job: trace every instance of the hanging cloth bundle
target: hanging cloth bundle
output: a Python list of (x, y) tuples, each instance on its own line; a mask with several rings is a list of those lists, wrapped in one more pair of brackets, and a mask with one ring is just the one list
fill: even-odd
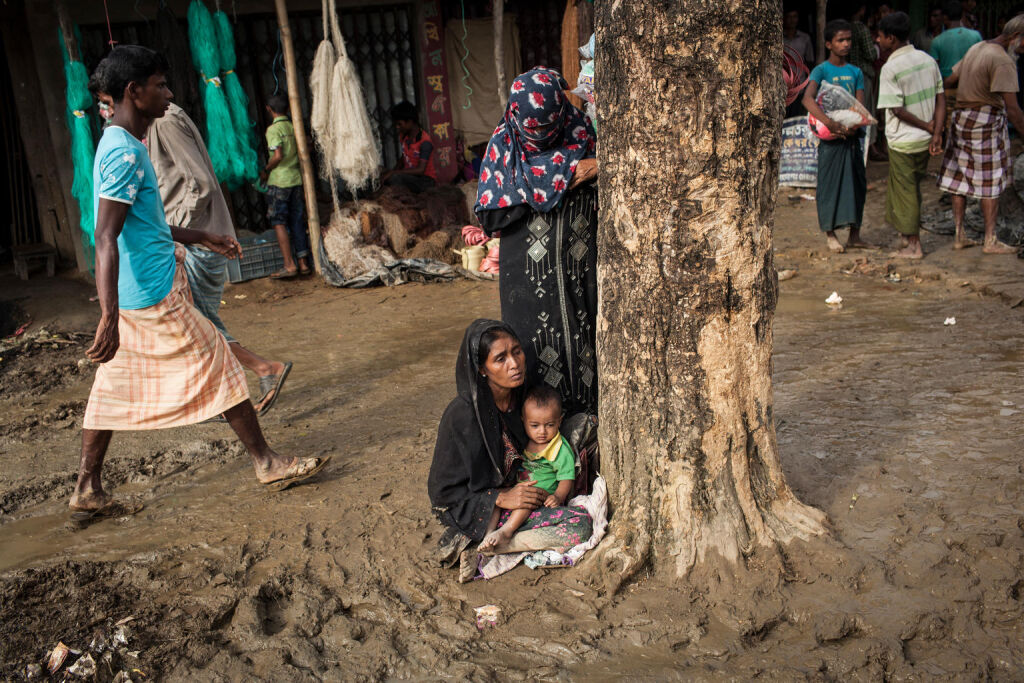
[(254, 183), (258, 177), (258, 161), (253, 142), (253, 124), (249, 117), (247, 98), (235, 70), (237, 60), (232, 29), (227, 15), (219, 9), (213, 16), (220, 59), (221, 76), (236, 139), (236, 146), (242, 170), (241, 179)]
[(318, 49), (311, 80), (313, 84), (315, 121), (313, 127), (324, 156), (324, 174), (339, 174), (352, 193), (376, 177), (381, 163), (378, 139), (368, 115), (360, 81), (354, 65), (348, 56), (340, 31), (336, 14), (335, 0), (329, 0), (329, 10), (326, 0), (323, 4), (325, 33), (329, 16), (333, 47), (336, 57), (329, 83), (325, 87), (328, 61), (330, 54), (322, 42)]
[(66, 92), (66, 116), (71, 138), (71, 156), (73, 167), (72, 193), (79, 205), (84, 255), (91, 271), (94, 267), (95, 251), (95, 235), (93, 188), (93, 165), (95, 150), (91, 125), (87, 112), (93, 105), (93, 99), (88, 89), (88, 74), (83, 63), (71, 59), (62, 36), (59, 41), (61, 45), (67, 87)]
[(217, 36), (212, 16), (201, 0), (192, 0), (187, 12), (190, 45), (194, 65), (200, 75), (200, 84), (206, 116), (207, 147), (217, 178), (231, 187), (237, 187), (245, 176), (244, 162), (237, 152), (236, 136), (227, 99), (220, 76), (220, 51), (217, 44)]

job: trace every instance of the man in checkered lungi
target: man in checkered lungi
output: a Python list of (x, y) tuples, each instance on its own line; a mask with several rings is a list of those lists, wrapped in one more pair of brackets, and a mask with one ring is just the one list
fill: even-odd
[(96, 69), (104, 75), (97, 88), (114, 98), (114, 114), (97, 147), (93, 171), (94, 182), (96, 279), (101, 315), (94, 342), (85, 355), (99, 365), (84, 416), (79, 474), (69, 505), (74, 520), (134, 513), (142, 507), (136, 502), (119, 501), (104, 490), (100, 473), (114, 431), (153, 429), (195, 424), (222, 413), (250, 454), (258, 481), (268, 490), (279, 490), (315, 475), (330, 458), (301, 458), (279, 454), (267, 444), (249, 398), (244, 373), (221, 332), (195, 308), (182, 262), (184, 255), (174, 244), (199, 244), (230, 259), (241, 252), (233, 236), (168, 226), (155, 172), (142, 139), (153, 120), (165, 114), (172, 96), (166, 80), (167, 62), (157, 52), (138, 46), (116, 46)]
[(980, 199), (985, 226), (984, 254), (1014, 254), (1016, 249), (999, 241), (996, 235), (999, 196), (1012, 182), (1012, 169), (1007, 124), (1008, 120), (1020, 134), (1024, 134), (1024, 114), (1018, 104), (1016, 94), (1019, 89), (1016, 64), (1018, 54), (1024, 51), (1024, 13), (1010, 20), (999, 37), (973, 45), (944, 81), (945, 87), (958, 86), (958, 93), (938, 184), (941, 189), (953, 195), (952, 201), (956, 234), (953, 248), (960, 249), (976, 245), (964, 234), (964, 221), (967, 197)]

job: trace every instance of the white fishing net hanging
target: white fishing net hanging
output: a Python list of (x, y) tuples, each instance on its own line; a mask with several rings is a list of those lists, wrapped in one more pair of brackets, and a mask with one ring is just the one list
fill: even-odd
[[(378, 138), (368, 115), (360, 81), (353, 64), (349, 57), (339, 28), (334, 0), (322, 0), (324, 15), (325, 38), (318, 48), (311, 77), (313, 94), (312, 125), (324, 162), (321, 173), (332, 179), (335, 173), (341, 177), (352, 192), (377, 176), (381, 161)], [(330, 23), (331, 41), (326, 36), (328, 18)]]

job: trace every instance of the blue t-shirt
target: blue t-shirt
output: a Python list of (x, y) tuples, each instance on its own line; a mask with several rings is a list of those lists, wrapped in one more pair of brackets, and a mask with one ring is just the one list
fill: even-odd
[(129, 204), (129, 209), (118, 241), (119, 263), (118, 294), (119, 308), (129, 310), (145, 308), (161, 302), (171, 291), (176, 268), (173, 240), (165, 216), (156, 176), (145, 146), (124, 128), (110, 124), (105, 130), (97, 147), (93, 169), (94, 187), (94, 218), (98, 218), (99, 198)]
[(982, 41), (984, 37), (977, 31), (962, 26), (946, 30), (933, 39), (930, 50), (930, 54), (938, 63), (942, 77), (946, 78), (952, 74), (953, 68), (973, 45)]
[(857, 67), (848, 63), (841, 66), (837, 66), (828, 61), (819, 64), (811, 71), (809, 79), (820, 85), (823, 81), (846, 89), (851, 94), (856, 95), (857, 90), (864, 90), (863, 72)]

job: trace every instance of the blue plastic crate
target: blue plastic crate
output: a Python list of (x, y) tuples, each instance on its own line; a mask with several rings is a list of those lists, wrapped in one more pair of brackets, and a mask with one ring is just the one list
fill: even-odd
[(228, 260), (227, 267), (229, 282), (236, 283), (268, 276), (284, 267), (284, 259), (275, 237), (272, 232), (269, 237), (260, 236), (241, 241), (242, 251), (242, 256), (236, 259)]

